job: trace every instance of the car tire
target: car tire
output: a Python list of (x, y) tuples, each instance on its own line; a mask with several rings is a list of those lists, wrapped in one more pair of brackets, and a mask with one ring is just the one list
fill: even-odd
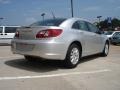
[(32, 62), (35, 61), (35, 58), (31, 56), (24, 56), (24, 58), (28, 61)]
[(66, 58), (64, 62), (65, 66), (65, 67), (70, 68), (75, 68), (78, 64), (81, 57), (81, 49), (78, 45), (74, 44), (72, 44), (69, 48), (67, 52)]
[(117, 45), (117, 43), (112, 43), (113, 45)]
[(109, 51), (109, 43), (107, 42), (106, 41), (103, 52), (102, 51), (101, 56), (106, 57), (108, 55)]

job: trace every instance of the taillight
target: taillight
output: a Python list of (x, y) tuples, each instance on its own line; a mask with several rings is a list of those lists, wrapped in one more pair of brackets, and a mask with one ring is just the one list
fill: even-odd
[(36, 36), (36, 38), (46, 38), (55, 37), (59, 36), (62, 32), (64, 30), (60, 29), (46, 29), (48, 30), (43, 30), (38, 32)]
[(19, 31), (16, 31), (15, 36), (17, 38), (19, 38)]

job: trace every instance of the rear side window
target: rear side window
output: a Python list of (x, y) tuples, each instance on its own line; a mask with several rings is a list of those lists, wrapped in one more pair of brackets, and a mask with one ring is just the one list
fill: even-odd
[(4, 32), (3, 31), (3, 27), (0, 27), (0, 33)]
[(78, 21), (76, 21), (72, 26), (73, 29), (80, 29)]
[(29, 26), (58, 26), (67, 19), (47, 19), (49, 20), (39, 21), (34, 23)]
[(17, 28), (18, 27), (5, 27), (5, 33), (15, 33)]

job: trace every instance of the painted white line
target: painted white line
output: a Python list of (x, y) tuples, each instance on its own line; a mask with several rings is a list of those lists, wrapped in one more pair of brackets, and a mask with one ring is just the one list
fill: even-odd
[(21, 56), (11, 56), (7, 57), (0, 57), (0, 59), (12, 58), (24, 58)]
[(0, 77), (0, 80), (12, 80), (25, 79), (29, 79), (42, 78), (47, 78), (56, 77), (63, 76), (74, 75), (87, 74), (92, 74), (99, 73), (108, 72), (112, 70), (106, 69), (103, 70), (99, 70), (87, 72), (79, 72), (65, 73), (56, 74), (46, 75), (32, 76), (25, 76), (11, 77)]

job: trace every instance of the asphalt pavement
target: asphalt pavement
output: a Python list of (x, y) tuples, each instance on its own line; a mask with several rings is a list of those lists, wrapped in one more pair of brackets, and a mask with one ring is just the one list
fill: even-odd
[(28, 61), (24, 59), (24, 57), (20, 55), (12, 54), (10, 46), (0, 46), (0, 90), (120, 90), (120, 46), (111, 46), (109, 55), (106, 57), (100, 57), (99, 55), (95, 55), (83, 58), (80, 62), (78, 66), (74, 69), (67, 69), (62, 66), (62, 62), (58, 61), (50, 60), (43, 60), (32, 62), (28, 62)]

